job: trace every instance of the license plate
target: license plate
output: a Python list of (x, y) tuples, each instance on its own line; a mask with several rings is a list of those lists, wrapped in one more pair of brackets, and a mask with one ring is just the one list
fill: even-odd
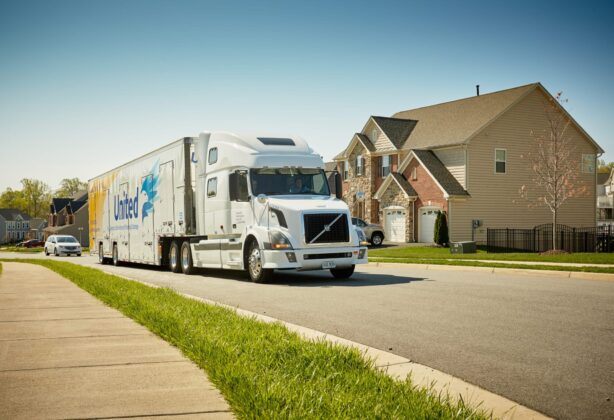
[(322, 269), (331, 269), (336, 267), (336, 263), (333, 261), (326, 261), (322, 263)]

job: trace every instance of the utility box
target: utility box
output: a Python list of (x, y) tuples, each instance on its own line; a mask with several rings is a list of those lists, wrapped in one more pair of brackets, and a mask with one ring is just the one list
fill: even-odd
[(477, 253), (477, 247), (475, 241), (462, 241), (460, 242), (454, 242), (450, 244), (450, 254), (460, 254)]

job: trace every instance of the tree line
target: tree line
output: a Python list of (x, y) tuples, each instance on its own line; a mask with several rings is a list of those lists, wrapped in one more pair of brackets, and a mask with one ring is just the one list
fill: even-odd
[(0, 194), (0, 208), (15, 208), (27, 214), (32, 217), (46, 218), (49, 212), (49, 206), (53, 197), (60, 198), (68, 198), (80, 191), (87, 189), (87, 183), (83, 182), (78, 178), (66, 178), (61, 181), (59, 189), (53, 193), (47, 184), (42, 181), (35, 179), (25, 178), (21, 180), (22, 189), (14, 190), (10, 187)]

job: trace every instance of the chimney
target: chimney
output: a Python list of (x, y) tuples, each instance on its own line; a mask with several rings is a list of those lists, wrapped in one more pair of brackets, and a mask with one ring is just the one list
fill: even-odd
[(479, 96), (480, 96), (480, 85), (478, 85), (480, 84), (476, 85), (476, 95)]

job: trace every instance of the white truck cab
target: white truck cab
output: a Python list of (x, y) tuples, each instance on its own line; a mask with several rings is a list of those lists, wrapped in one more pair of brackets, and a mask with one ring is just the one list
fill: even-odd
[[(355, 265), (368, 262), (365, 235), (353, 226), (347, 205), (340, 198), (340, 181), (337, 173), (331, 190), (322, 159), (302, 138), (294, 136), (241, 135), (225, 132), (215, 132), (182, 139), (90, 181), (90, 245), (103, 263), (109, 256), (115, 264), (126, 261), (168, 266), (174, 272), (192, 273), (196, 267), (246, 270), (253, 282), (264, 282), (270, 279), (274, 270), (328, 270), (337, 278), (346, 278), (352, 275)], [(115, 196), (111, 214), (110, 196)]]

